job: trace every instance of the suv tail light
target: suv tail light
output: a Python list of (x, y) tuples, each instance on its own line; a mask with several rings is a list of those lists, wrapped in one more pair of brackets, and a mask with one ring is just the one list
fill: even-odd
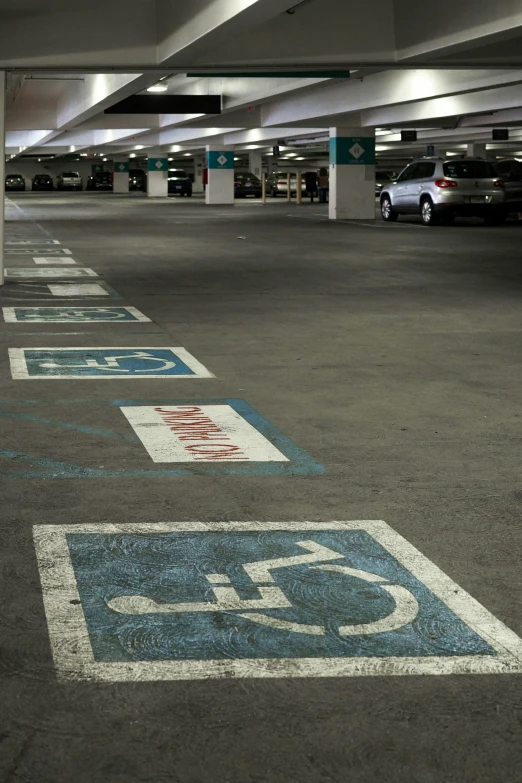
[(440, 179), (435, 181), (435, 185), (440, 188), (443, 189), (454, 188), (458, 188), (458, 184), (456, 181), (447, 179)]
[(503, 180), (502, 179), (498, 179), (493, 182), (494, 187), (503, 189), (505, 186), (505, 184)]

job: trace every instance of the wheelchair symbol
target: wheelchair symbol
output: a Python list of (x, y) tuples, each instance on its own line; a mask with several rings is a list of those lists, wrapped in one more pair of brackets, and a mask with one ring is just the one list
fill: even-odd
[(299, 623), (280, 619), (258, 611), (291, 608), (292, 604), (282, 590), (273, 584), (272, 570), (303, 564), (326, 563), (322, 565), (310, 565), (310, 570), (319, 570), (354, 577), (370, 583), (378, 583), (394, 600), (395, 608), (387, 617), (368, 623), (338, 626), (339, 636), (352, 636), (391, 632), (410, 624), (417, 616), (420, 606), (410, 591), (400, 585), (386, 584), (388, 579), (362, 570), (327, 562), (342, 559), (346, 556), (312, 541), (300, 541), (296, 544), (310, 554), (247, 563), (242, 566), (259, 591), (261, 598), (242, 600), (235, 588), (230, 585), (230, 578), (225, 574), (207, 574), (206, 578), (211, 583), (215, 601), (187, 603), (159, 603), (150, 598), (138, 595), (117, 597), (107, 602), (110, 609), (121, 614), (138, 615), (165, 613), (234, 612), (244, 619), (278, 630), (295, 633), (325, 636), (326, 626)]
[(135, 359), (161, 363), (161, 367), (155, 366), (149, 369), (139, 370), (138, 373), (157, 372), (161, 372), (169, 370), (176, 366), (176, 362), (163, 359), (150, 354), (145, 351), (134, 351), (136, 352), (118, 356), (103, 357), (106, 364), (101, 364), (95, 359), (86, 359), (82, 364), (67, 364), (52, 362), (39, 363), (39, 367), (46, 369), (83, 369), (88, 368), (98, 370), (122, 373), (131, 373), (135, 370), (122, 368), (119, 364), (119, 360), (133, 360)]

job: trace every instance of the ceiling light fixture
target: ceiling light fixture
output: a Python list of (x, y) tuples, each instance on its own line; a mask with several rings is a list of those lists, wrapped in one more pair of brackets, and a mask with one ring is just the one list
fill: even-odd
[(156, 84), (147, 88), (147, 92), (155, 93), (164, 92), (168, 90), (168, 85), (164, 84)]
[(144, 145), (135, 145), (134, 149), (136, 150), (140, 150), (144, 149)]
[(136, 158), (136, 154), (134, 153), (132, 153), (128, 156), (131, 158)]
[(192, 153), (184, 153), (184, 156), (187, 157), (192, 157)]

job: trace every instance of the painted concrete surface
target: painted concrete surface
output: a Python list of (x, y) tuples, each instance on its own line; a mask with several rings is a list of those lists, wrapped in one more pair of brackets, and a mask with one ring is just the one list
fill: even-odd
[[(520, 674), (486, 674), (261, 678), (108, 682), (59, 678), (53, 661), (32, 526), (109, 525), (162, 525), (199, 520), (213, 533), (226, 521), (327, 524), (334, 520), (385, 520), (391, 528), (508, 629), (521, 638), (520, 413), (520, 226), (489, 228), (470, 220), (428, 231), (414, 219), (400, 219), (396, 226), (328, 223), (322, 207), (242, 202), (234, 207), (209, 207), (197, 199), (156, 201), (143, 198), (63, 196), (29, 194), (20, 200), (25, 211), (108, 284), (155, 323), (126, 327), (165, 332), (138, 338), (122, 324), (1, 324), (0, 329), (1, 532), (2, 744), (0, 778), (48, 783), (118, 783), (130, 780), (203, 783), (374, 782), (481, 783), (516, 780), (522, 765)], [(183, 401), (243, 398), (326, 469), (315, 475), (210, 475), (194, 469), (185, 477), (134, 476), (65, 477), (64, 464), (101, 470), (117, 465), (128, 470), (176, 468), (153, 463), (120, 409), (133, 400), (144, 406), (179, 404)], [(212, 379), (185, 379), (174, 396), (169, 379), (110, 380), (25, 383), (11, 379), (7, 348), (184, 345), (217, 376)], [(120, 597), (129, 597), (129, 572), (142, 596), (148, 583), (172, 604), (158, 548), (134, 533), (97, 541), (117, 583), (116, 555), (122, 570)], [(69, 305), (70, 301), (54, 299), (44, 281), (9, 281), (0, 296), (2, 306)], [(382, 584), (317, 570), (367, 596), (381, 612), (342, 618), (345, 625), (383, 619), (392, 604)], [(251, 561), (290, 556), (287, 550), (265, 553), (272, 546), (265, 527)], [(153, 650), (160, 634), (129, 634), (126, 649)], [(442, 624), (433, 623), (424, 641), (442, 647)], [(349, 566), (380, 577), (388, 573), (360, 560)], [(16, 471), (49, 472), (55, 477), (10, 478)], [(224, 572), (201, 568), (193, 577), (220, 589), (206, 577)], [(294, 621), (324, 627), (323, 619), (307, 615)], [(75, 297), (74, 306), (114, 303)], [(89, 335), (48, 336), (51, 331), (89, 331)], [(273, 634), (284, 632), (253, 622), (251, 639), (266, 627)], [(99, 601), (102, 588), (95, 582), (87, 600)], [(44, 468), (23, 460), (36, 455), (47, 462)], [(83, 597), (89, 593), (87, 569), (81, 576)], [(324, 589), (319, 608), (337, 592)], [(292, 622), (279, 608), (264, 612)], [(11, 299), (16, 296), (49, 296), (24, 302)], [(196, 593), (182, 601), (206, 601)], [(257, 597), (237, 590), (242, 600)], [(215, 614), (218, 628), (226, 612)], [(384, 552), (378, 562), (391, 563)]]
[(36, 267), (29, 267), (25, 268), (21, 267), (5, 267), (5, 278), (62, 278), (85, 277), (98, 277), (97, 273), (93, 270), (89, 268), (76, 267), (64, 269), (60, 267), (53, 268), (51, 267), (40, 268)]
[(148, 317), (133, 307), (95, 307), (91, 306), (77, 307), (72, 306), (48, 307), (4, 307), (3, 312), (5, 323), (21, 323), (25, 322), (40, 323), (52, 322), (57, 323), (79, 322), (92, 323), (109, 322), (107, 323), (150, 322)]

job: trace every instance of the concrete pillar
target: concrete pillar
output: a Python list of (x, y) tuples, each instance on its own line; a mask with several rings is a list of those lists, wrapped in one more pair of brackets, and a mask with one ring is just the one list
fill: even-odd
[(261, 180), (262, 166), (262, 154), (258, 151), (249, 151), (249, 172), (253, 174)]
[(157, 150), (149, 150), (148, 155), (147, 197), (168, 197), (168, 154)]
[(194, 172), (193, 193), (204, 193), (203, 178), (203, 169), (205, 161), (204, 156), (194, 156)]
[(275, 169), (275, 160), (273, 156), (271, 155), (272, 156), (268, 156), (266, 160), (267, 164), (267, 175), (268, 177), (272, 175)]
[(335, 127), (330, 129), (330, 166), (329, 189), (329, 219), (375, 219), (375, 130), (368, 128), (353, 128)]
[(206, 204), (234, 204), (234, 151), (221, 145), (219, 147), (207, 146), (208, 183), (205, 193), (205, 198)]
[(467, 152), (468, 156), (474, 157), (478, 157), (486, 159), (487, 155), (486, 150), (486, 143), (482, 142), (472, 142), (467, 144)]
[(118, 193), (129, 193), (129, 173), (130, 165), (128, 157), (115, 157), (113, 164), (113, 192)]
[(5, 71), (0, 71), (0, 286), (4, 286), (4, 258), (5, 204), (5, 104), (6, 76)]

